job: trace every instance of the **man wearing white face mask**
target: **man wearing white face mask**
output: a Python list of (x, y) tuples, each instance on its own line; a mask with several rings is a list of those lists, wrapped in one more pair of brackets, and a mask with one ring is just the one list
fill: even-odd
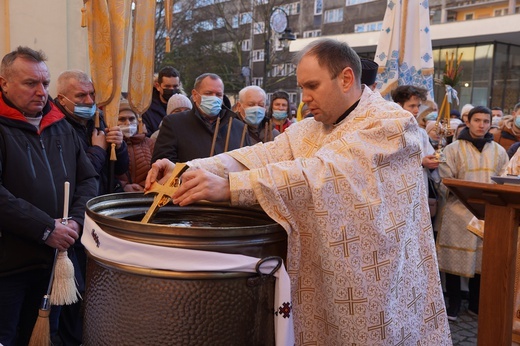
[(223, 105), (224, 83), (218, 75), (211, 73), (205, 73), (198, 77), (195, 81), (192, 97), (194, 108), (188, 111), (172, 114), (164, 117), (154, 149), (151, 163), (159, 159), (167, 158), (174, 162), (185, 162), (197, 158), (202, 158), (236, 149), (240, 147), (250, 145), (250, 139), (247, 133), (243, 136), (245, 124), (236, 118), (236, 114)]
[(248, 132), (251, 139), (251, 144), (255, 144), (259, 142), (266, 142), (271, 141), (280, 133), (275, 129), (273, 129), (273, 125), (265, 115), (266, 111), (265, 105), (266, 105), (267, 96), (264, 90), (257, 86), (252, 85), (244, 88), (239, 92), (239, 99), (236, 106), (236, 110), (240, 117), (246, 124), (248, 128)]
[(154, 147), (155, 140), (146, 136), (145, 133), (138, 133), (138, 123), (137, 116), (131, 108), (127, 100), (121, 100), (119, 110), (118, 125), (124, 136), (124, 140), (127, 144), (129, 161), (129, 168), (126, 173), (116, 177), (121, 181), (124, 191), (129, 192), (143, 191), (144, 186), (147, 173), (151, 166), (151, 159)]

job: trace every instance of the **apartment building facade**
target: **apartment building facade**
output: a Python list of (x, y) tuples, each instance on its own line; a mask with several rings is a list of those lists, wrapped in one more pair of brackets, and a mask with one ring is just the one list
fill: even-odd
[[(157, 0), (156, 49), (156, 70), (167, 64), (177, 67), (181, 72), (185, 88), (189, 91), (197, 74), (209, 71), (219, 73), (226, 83), (226, 93), (233, 97), (244, 85), (255, 84), (264, 87), (269, 94), (279, 89), (288, 90), (295, 105), (300, 101), (292, 58), (305, 45), (318, 37), (329, 37), (348, 42), (361, 56), (372, 58), (376, 50), (388, 0), (171, 0), (172, 21), (170, 31), (166, 32), (165, 22), (165, 0)], [(507, 114), (520, 97), (520, 0), (430, 0), (431, 31), (436, 79), (443, 73), (445, 51), (454, 52), (457, 56), (462, 52), (464, 73), (458, 88), (461, 104), (468, 103), (503, 107)], [(62, 70), (76, 68), (88, 71), (87, 30), (80, 27), (82, 1), (50, 0), (42, 3), (29, 0), (0, 0), (0, 49), (2, 56), (20, 44), (43, 50), (49, 55), (48, 64), (52, 75), (51, 94), (55, 78)], [(277, 33), (270, 20), (273, 13), (280, 10), (287, 14), (286, 29), (290, 29), (296, 40), (289, 42), (279, 40), (283, 33)], [(166, 35), (170, 38), (172, 50), (169, 54), (165, 50)], [(437, 86), (435, 93), (437, 101), (442, 98), (442, 89)]]
[[(269, 94), (278, 89), (289, 91), (293, 102), (297, 104), (300, 98), (295, 76), (295, 67), (292, 61), (293, 55), (309, 42), (319, 37), (330, 37), (348, 42), (361, 56), (372, 58), (375, 53), (387, 5), (387, 0), (336, 0), (292, 1), (238, 0), (234, 1), (216, 0), (200, 0), (195, 2), (177, 1), (173, 21), (181, 22), (188, 17), (192, 19), (211, 14), (216, 25), (206, 25), (205, 33), (225, 45), (238, 48), (240, 58), (233, 61), (234, 67), (229, 69), (229, 77), (236, 80), (226, 91), (231, 94), (236, 93), (240, 87), (249, 84), (261, 85)], [(440, 78), (445, 64), (445, 51), (454, 52), (457, 57), (463, 51), (463, 75), (459, 88), (460, 104), (471, 103), (475, 105), (500, 106), (507, 112), (520, 100), (520, 37), (520, 0), (429, 0), (433, 53), (435, 61), (435, 78)], [(283, 35), (271, 28), (270, 14), (281, 8), (287, 14), (287, 26), (296, 38), (287, 49), (279, 39)], [(442, 98), (443, 90), (437, 85), (435, 92), (437, 101)], [(229, 35), (230, 30), (234, 32), (234, 36)]]

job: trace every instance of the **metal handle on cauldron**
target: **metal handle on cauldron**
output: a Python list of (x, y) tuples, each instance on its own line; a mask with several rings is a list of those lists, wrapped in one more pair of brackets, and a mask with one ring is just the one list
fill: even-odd
[[(251, 287), (256, 286), (263, 283), (268, 279), (274, 276), (274, 272), (275, 274), (281, 266), (283, 262), (282, 258), (278, 256), (270, 256), (263, 258), (257, 262), (255, 269), (258, 275), (258, 276), (247, 279), (247, 285)], [(265, 263), (272, 260), (277, 261), (276, 265), (270, 273), (266, 274), (262, 273), (261, 266)]]

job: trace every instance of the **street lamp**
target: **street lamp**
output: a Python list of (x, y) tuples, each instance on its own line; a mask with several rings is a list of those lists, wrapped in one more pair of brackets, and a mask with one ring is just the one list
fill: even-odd
[(282, 44), (284, 48), (285, 49), (289, 47), (290, 42), (296, 40), (296, 36), (295, 36), (290, 28), (286, 28), (284, 31), (284, 32), (279, 38), (279, 40)]
[(264, 91), (266, 85), (268, 74), (268, 70), (270, 61), (271, 41), (271, 30), (273, 30), (276, 34), (280, 35), (277, 39), (281, 42), (284, 49), (288, 47), (291, 41), (295, 41), (296, 37), (290, 28), (288, 27), (289, 23), (289, 17), (287, 13), (284, 9), (279, 7), (272, 8), (272, 10), (267, 27), (267, 38), (265, 42), (264, 51), (264, 64), (263, 85)]

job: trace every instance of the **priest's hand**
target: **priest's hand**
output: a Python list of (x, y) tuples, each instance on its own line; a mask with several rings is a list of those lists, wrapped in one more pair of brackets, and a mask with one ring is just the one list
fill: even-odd
[(195, 169), (185, 172), (182, 176), (182, 183), (172, 197), (173, 203), (183, 206), (191, 204), (198, 201), (205, 200), (215, 202), (230, 201), (230, 187), (228, 179), (223, 178), (207, 171), (202, 169)]
[(167, 181), (173, 172), (175, 165), (174, 163), (167, 159), (161, 159), (153, 163), (148, 173), (146, 178), (144, 191), (146, 192), (150, 189), (152, 184), (157, 181), (161, 184)]

